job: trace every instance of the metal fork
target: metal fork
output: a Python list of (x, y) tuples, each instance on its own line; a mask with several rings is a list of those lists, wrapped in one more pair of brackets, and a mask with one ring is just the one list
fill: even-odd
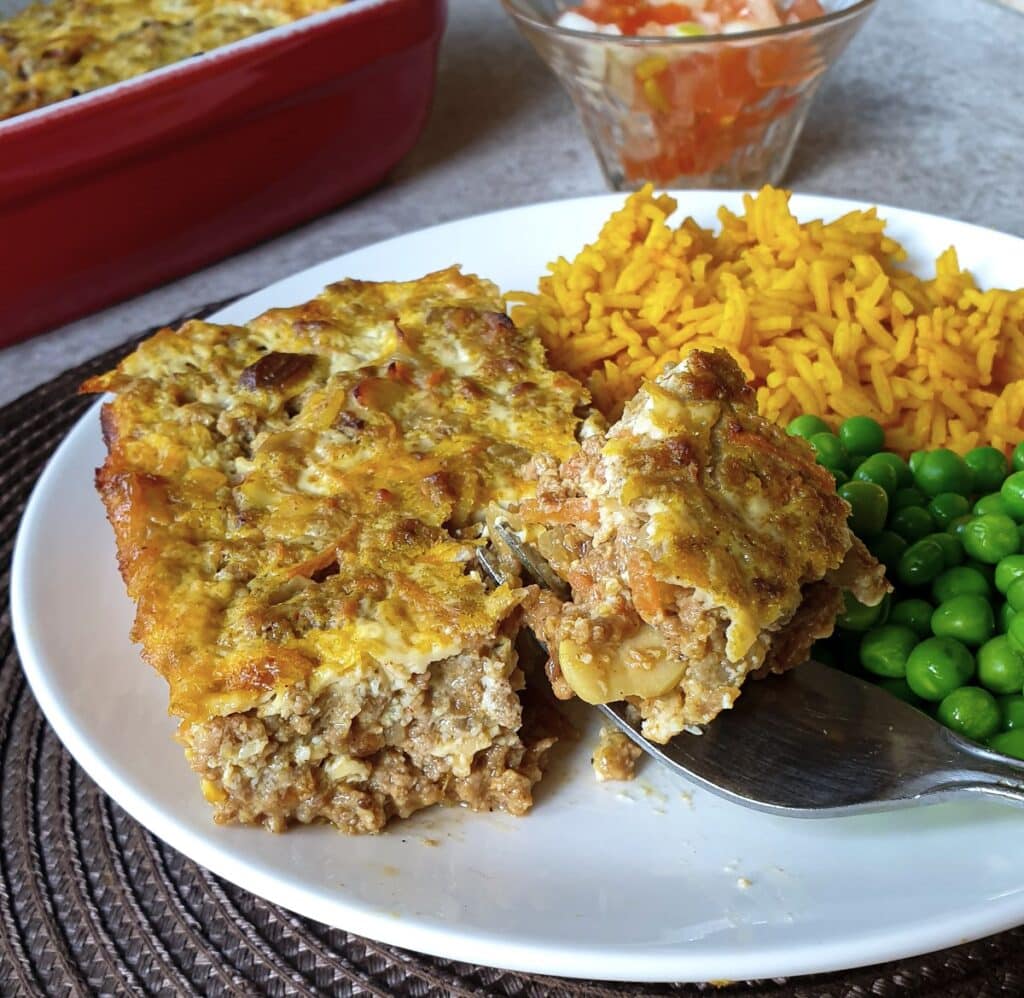
[[(837, 669), (811, 661), (783, 675), (746, 683), (736, 705), (705, 726), (700, 734), (681, 734), (663, 746), (650, 742), (630, 719), (624, 703), (598, 705), (597, 709), (653, 758), (678, 774), (719, 796), (756, 810), (793, 817), (816, 818), (889, 810), (961, 797), (984, 797), (1024, 806), (1024, 764), (964, 739), (887, 691)], [(570, 590), (536, 550), (521, 541), (506, 524), (499, 522), (494, 528), (533, 581), (567, 600)], [(482, 570), (499, 585), (506, 577), (499, 564), (485, 549), (477, 551)]]

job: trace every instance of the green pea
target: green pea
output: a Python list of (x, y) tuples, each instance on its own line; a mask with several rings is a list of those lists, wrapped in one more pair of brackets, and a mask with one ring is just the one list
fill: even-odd
[(980, 573), (989, 582), (990, 590), (994, 587), (995, 564), (987, 563), (972, 558), (968, 558), (965, 563), (966, 566), (974, 569)]
[(964, 527), (962, 540), (965, 551), (970, 557), (989, 564), (995, 564), (1002, 559), (1020, 550), (1021, 539), (1016, 525), (1009, 517), (999, 514), (986, 514), (975, 518)]
[(888, 530), (884, 530), (867, 542), (867, 547), (877, 560), (886, 566), (898, 564), (899, 558), (908, 545), (904, 539), (894, 532)]
[(1018, 522), (1024, 520), (1024, 471), (1016, 471), (1004, 480), (1000, 489), (1000, 494), (1005, 502), (1010, 516)]
[(819, 417), (809, 414), (803, 414), (790, 421), (786, 428), (786, 432), (792, 436), (798, 436), (808, 440), (816, 434), (831, 432), (828, 424)]
[(1011, 459), (1011, 467), (1015, 472), (1024, 470), (1024, 441), (1016, 445), (1012, 452)]
[(978, 516), (992, 513), (996, 513), (1009, 516), (1009, 508), (999, 492), (995, 492), (983, 496), (976, 501), (972, 509), (973, 515)]
[(888, 498), (884, 489), (878, 485), (865, 481), (850, 481), (838, 489), (838, 495), (851, 505), (851, 512), (849, 520), (851, 529), (858, 537), (869, 538), (879, 534), (884, 527), (888, 513)]
[(896, 473), (899, 488), (913, 488), (913, 475), (906, 461), (898, 454), (888, 451), (883, 451), (873, 456), (876, 462), (880, 464), (888, 464)]
[(974, 673), (974, 660), (966, 646), (952, 638), (933, 637), (918, 644), (908, 658), (906, 668), (906, 679), (912, 691), (918, 696), (931, 702), (939, 702), (955, 689), (965, 684)]
[(860, 645), (860, 664), (869, 672), (882, 677), (896, 678), (905, 676), (907, 658), (918, 643), (918, 638), (914, 631), (906, 626), (887, 624), (872, 629), (864, 635)]
[(840, 439), (849, 452), (868, 455), (882, 450), (884, 446), (884, 430), (878, 422), (866, 416), (853, 416), (843, 421), (839, 428), (838, 433)]
[(859, 464), (853, 474), (854, 480), (875, 484), (883, 488), (888, 496), (894, 495), (899, 486), (899, 476), (897, 470), (885, 459), (886, 455), (880, 454), (875, 454), (868, 457)]
[(990, 584), (984, 575), (975, 568), (968, 566), (955, 566), (944, 571), (933, 581), (932, 594), (938, 605), (961, 595), (970, 595), (988, 598), (991, 592)]
[(1024, 760), (1024, 730), (1008, 730), (989, 737), (986, 742), (987, 746), (994, 751), (1019, 759)]
[(977, 666), (979, 682), (993, 693), (1002, 694), (1019, 694), (1024, 688), (1024, 654), (1015, 648), (1006, 635), (999, 635), (984, 643), (977, 653)]
[(1024, 652), (1024, 615), (1020, 614), (1015, 611), (1009, 623), (1006, 633), (1012, 645), (1019, 651)]
[(932, 533), (927, 538), (938, 544), (943, 551), (945, 569), (960, 565), (964, 560), (964, 551), (961, 542), (955, 537), (946, 533)]
[(971, 514), (955, 518), (946, 528), (946, 532), (955, 537), (962, 542), (962, 538), (963, 532), (966, 527), (974, 518)]
[(929, 501), (927, 508), (939, 529), (943, 530), (954, 520), (961, 516), (967, 515), (971, 510), (971, 504), (966, 497), (956, 493), (941, 493)]
[(1001, 559), (995, 570), (995, 584), (997, 589), (1005, 594), (1012, 582), (1024, 575), (1024, 554), (1014, 554)]
[(808, 439), (815, 453), (817, 462), (827, 468), (842, 470), (847, 461), (848, 457), (846, 450), (837, 436), (829, 432), (818, 432)]
[(909, 586), (926, 585), (936, 578), (945, 567), (943, 549), (929, 537), (914, 542), (902, 553), (895, 573), (900, 581)]
[(1009, 630), (1010, 624), (1016, 612), (1008, 603), (1003, 603), (997, 614), (997, 622), (1001, 633), (1006, 634)]
[(937, 712), (937, 719), (948, 728), (968, 738), (981, 742), (997, 733), (1000, 725), (1000, 713), (998, 704), (992, 694), (976, 686), (964, 686), (949, 693), (940, 703)]
[(889, 616), (889, 623), (909, 628), (921, 639), (931, 636), (931, 618), (934, 608), (930, 603), (921, 599), (907, 599), (893, 603)]
[(969, 469), (960, 456), (948, 449), (942, 448), (926, 452), (913, 476), (915, 485), (928, 496), (935, 496), (944, 492), (953, 492), (966, 495), (970, 493), (971, 481)]
[(845, 471), (841, 469), (828, 469), (833, 476), (837, 489), (849, 481), (849, 477)]
[(890, 519), (889, 528), (893, 531), (911, 542), (918, 540), (934, 532), (935, 524), (929, 512), (921, 507), (906, 507), (895, 512)]
[(974, 595), (959, 595), (940, 604), (933, 613), (931, 623), (932, 630), (936, 637), (954, 638), (969, 646), (979, 646), (987, 642), (995, 634), (995, 621), (991, 604), (985, 597)]
[(911, 486), (899, 488), (892, 496), (890, 500), (890, 507), (891, 511), (895, 511), (909, 507), (922, 507), (926, 506), (928, 499), (921, 491)]
[(916, 706), (920, 704), (920, 700), (913, 692), (907, 683), (905, 678), (901, 677), (897, 678), (883, 678), (878, 681), (878, 685), (894, 696), (912, 705)]
[(1012, 583), (1006, 593), (1006, 602), (1015, 612), (1019, 612), (1024, 609), (1024, 578), (1018, 578)]
[(1002, 451), (990, 446), (984, 446), (971, 449), (964, 457), (964, 461), (971, 473), (972, 491), (978, 493), (995, 491), (999, 489), (1008, 472), (1008, 466), (1005, 456)]
[(883, 623), (888, 613), (889, 603), (888, 596), (875, 606), (868, 606), (858, 601), (848, 590), (844, 595), (844, 608), (837, 618), (836, 623), (838, 627), (846, 631), (861, 632), (866, 631), (877, 624)]
[(1024, 696), (1014, 694), (997, 697), (1000, 708), (1002, 730), (1024, 730)]

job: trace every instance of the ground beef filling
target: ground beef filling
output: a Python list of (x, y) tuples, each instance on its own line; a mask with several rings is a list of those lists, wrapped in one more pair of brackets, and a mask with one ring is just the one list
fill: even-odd
[(547, 753), (556, 739), (525, 724), (518, 692), (524, 684), (509, 638), (502, 638), (489, 646), (435, 663), (426, 671), (393, 684), (384, 669), (341, 678), (314, 698), (304, 686), (293, 687), (254, 710), (185, 726), (180, 733), (193, 768), (199, 773), (218, 822), (259, 822), (277, 832), (292, 824), (328, 820), (350, 834), (379, 832), (392, 817), (405, 817), (434, 803), (463, 804), (476, 811), (502, 810), (520, 816), (532, 806), (532, 787), (541, 777)]

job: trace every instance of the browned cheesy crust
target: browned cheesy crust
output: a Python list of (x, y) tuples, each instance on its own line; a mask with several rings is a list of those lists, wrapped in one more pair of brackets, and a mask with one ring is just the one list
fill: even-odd
[(345, 0), (243, 0), (239, 3), (214, 0), (53, 0), (49, 3), (35, 2), (0, 25), (0, 120), (168, 65), (340, 4)]
[(556, 692), (595, 703), (626, 699), (638, 710), (647, 737), (662, 743), (688, 726), (707, 722), (734, 702), (746, 677), (758, 671), (779, 671), (805, 661), (813, 640), (831, 633), (845, 588), (872, 605), (886, 592), (883, 570), (847, 529), (848, 505), (837, 496), (832, 476), (816, 463), (810, 448), (760, 417), (738, 366), (725, 351), (694, 352), (653, 382), (645, 382), (612, 429), (590, 435), (569, 462), (547, 464), (537, 498), (522, 503), (521, 526), (572, 589), (572, 600), (563, 605), (549, 593), (533, 593), (526, 616), (550, 649), (549, 667)]
[(115, 532), (121, 571), (138, 611), (132, 635), (170, 686), (170, 711), (181, 719), (180, 736), (220, 820), (262, 821), (272, 828), (324, 818), (349, 831), (370, 831), (433, 802), (462, 802), (474, 807), (526, 811), (550, 739), (524, 740), (514, 639), (522, 590), (486, 587), (474, 562), (489, 505), (513, 505), (531, 497), (536, 486), (522, 470), (540, 454), (567, 460), (577, 449), (575, 408), (587, 399), (577, 381), (547, 368), (539, 341), (511, 325), (493, 285), (452, 269), (409, 283), (341, 282), (305, 305), (269, 311), (242, 327), (193, 321), (154, 336), (107, 374), (89, 381), (83, 390), (114, 392), (101, 419), (109, 454), (96, 480)]

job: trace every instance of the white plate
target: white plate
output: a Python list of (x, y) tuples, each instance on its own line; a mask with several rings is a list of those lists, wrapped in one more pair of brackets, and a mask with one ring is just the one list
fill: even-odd
[[(172, 734), (164, 683), (143, 663), (127, 636), (133, 612), (116, 571), (113, 540), (91, 481), (103, 454), (94, 408), (61, 444), (36, 489), (23, 520), (14, 559), (12, 608), (19, 649), (32, 688), (55, 731), (90, 775), (135, 818), (183, 853), (244, 888), (315, 919), (390, 943), (455, 959), (548, 974), (639, 981), (746, 979), (836, 970), (912, 955), (985, 935), (1024, 922), (1024, 814), (989, 804), (942, 805), (889, 815), (813, 821), (772, 818), (715, 799), (647, 766), (635, 785), (596, 784), (588, 764), (589, 737), (566, 754), (541, 786), (533, 814), (523, 819), (433, 808), (375, 838), (346, 838), (323, 826), (275, 836), (255, 828), (216, 827)], [(217, 318), (242, 322), (269, 306), (302, 302), (342, 275), (371, 279), (413, 278), (456, 261), (508, 288), (531, 289), (550, 258), (575, 251), (622, 200), (614, 195), (521, 208), (450, 224), (367, 247), (294, 276), (225, 309)], [(892, 234), (904, 241), (920, 269), (951, 243), (984, 284), (1024, 284), (1024, 241), (957, 222), (886, 208)], [(735, 194), (686, 193), (682, 209), (710, 225), (719, 202), (738, 203)], [(837, 215), (858, 205), (814, 197), (795, 197), (793, 205), (802, 218)]]

